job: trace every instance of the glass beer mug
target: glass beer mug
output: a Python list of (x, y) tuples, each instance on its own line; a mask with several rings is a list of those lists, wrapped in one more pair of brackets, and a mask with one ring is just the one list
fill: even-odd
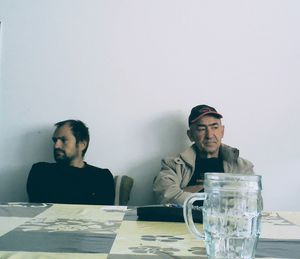
[[(205, 240), (206, 250), (209, 259), (254, 259), (257, 244), (260, 233), (261, 211), (262, 213), (263, 203), (261, 193), (261, 176), (255, 175), (228, 174), (222, 173), (206, 173), (204, 183), (204, 193), (196, 193), (187, 198), (183, 206), (184, 212), (184, 218), (190, 232), (199, 239)], [(201, 207), (203, 215), (203, 228), (204, 232), (200, 232), (195, 226), (192, 216), (193, 202), (203, 200), (203, 207)]]

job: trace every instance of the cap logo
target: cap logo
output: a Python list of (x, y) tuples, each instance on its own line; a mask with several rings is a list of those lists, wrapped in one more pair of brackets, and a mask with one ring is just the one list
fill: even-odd
[(208, 108), (203, 108), (198, 111), (200, 112), (207, 112), (211, 110)]

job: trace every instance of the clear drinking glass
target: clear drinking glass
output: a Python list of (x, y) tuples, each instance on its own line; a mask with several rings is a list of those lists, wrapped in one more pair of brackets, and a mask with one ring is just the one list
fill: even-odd
[[(263, 202), (261, 194), (262, 187), (261, 182), (261, 176), (255, 175), (229, 174), (221, 173), (206, 173), (204, 183), (204, 193), (196, 193), (186, 199), (183, 207), (185, 221), (189, 230), (196, 238), (205, 240), (206, 250), (209, 259), (254, 259), (257, 244), (260, 233), (261, 214), (263, 207)], [(198, 200), (203, 200), (203, 207), (201, 207), (203, 215), (203, 228), (204, 232), (200, 232), (195, 226), (192, 216), (193, 203)]]

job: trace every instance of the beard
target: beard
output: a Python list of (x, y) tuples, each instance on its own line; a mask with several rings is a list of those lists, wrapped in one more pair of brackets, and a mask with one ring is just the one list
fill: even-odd
[(63, 150), (57, 149), (55, 150), (54, 151), (54, 158), (56, 162), (60, 164), (69, 165), (71, 161), (71, 158), (67, 156), (65, 152)]

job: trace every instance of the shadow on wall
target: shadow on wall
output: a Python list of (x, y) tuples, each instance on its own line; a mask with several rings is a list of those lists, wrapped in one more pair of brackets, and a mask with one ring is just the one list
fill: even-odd
[(28, 131), (19, 137), (13, 149), (15, 153), (11, 155), (14, 157), (12, 158), (9, 167), (5, 168), (5, 172), (1, 172), (0, 177), (0, 200), (4, 202), (23, 201), (28, 201), (26, 187), (27, 178), (32, 165), (34, 163), (42, 161), (53, 161), (52, 154), (52, 144), (51, 140), (53, 128), (49, 127), (41, 127), (32, 131)]
[(157, 119), (146, 125), (144, 132), (143, 136), (147, 136), (147, 140), (140, 139), (139, 141), (144, 144), (144, 152), (149, 153), (150, 159), (142, 162), (135, 167), (129, 170), (130, 176), (134, 178), (134, 185), (131, 193), (131, 197), (129, 203), (131, 205), (140, 205), (155, 204), (155, 202), (152, 190), (153, 178), (159, 173), (161, 165), (161, 159), (169, 156), (173, 156), (181, 152), (191, 144), (186, 134), (187, 126), (184, 122), (186, 121), (177, 113), (171, 113)]
[(22, 138), (23, 142), (19, 149), (20, 151), (20, 155), (22, 156), (22, 160), (25, 165), (29, 164), (30, 166), (34, 163), (41, 162), (41, 161), (46, 162), (53, 162), (53, 152), (52, 135), (55, 129), (56, 128), (49, 126), (51, 127), (45, 127), (30, 131), (27, 132)]
[(25, 189), (25, 199), (27, 202), (27, 195), (26, 188), (27, 178), (30, 170), (33, 164), (39, 162), (53, 162), (53, 151), (52, 147), (53, 147), (51, 138), (55, 127), (48, 126), (50, 127), (42, 127), (35, 130), (29, 131), (25, 133), (22, 137), (23, 143), (22, 141), (19, 149), (23, 167), (21, 168), (22, 172), (19, 173), (24, 174), (24, 181), (25, 181), (23, 185)]
[(13, 165), (7, 168), (6, 168), (5, 172), (1, 172), (0, 177), (0, 201), (3, 202), (10, 202), (27, 201), (26, 185), (27, 177), (27, 171), (29, 172), (27, 167), (20, 167)]

